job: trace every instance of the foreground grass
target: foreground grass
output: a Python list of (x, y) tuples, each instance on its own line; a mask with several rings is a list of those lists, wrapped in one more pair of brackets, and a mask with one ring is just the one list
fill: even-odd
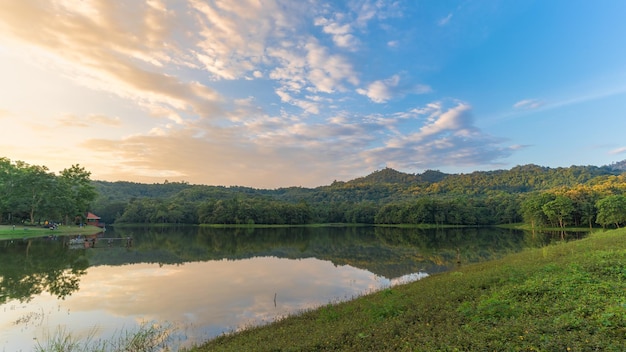
[(388, 289), (348, 302), (332, 304), (261, 327), (250, 328), (240, 333), (224, 335), (197, 347), (193, 351), (492, 351), (623, 351), (626, 345), (626, 229), (594, 234), (585, 239), (522, 252), (500, 260), (462, 267), (453, 272), (432, 276), (417, 282)]
[(19, 239), (41, 237), (51, 235), (55, 235), (62, 236), (60, 235), (83, 234), (88, 235), (102, 231), (98, 228), (93, 226), (86, 226), (82, 227), (75, 225), (66, 225), (60, 226), (56, 229), (52, 230), (38, 226), (15, 226), (15, 228), (10, 225), (0, 225), (0, 240), (11, 239)]
[(38, 341), (34, 349), (35, 352), (146, 352), (167, 351), (167, 341), (171, 332), (171, 327), (150, 323), (142, 323), (136, 331), (123, 331), (110, 340), (96, 340), (92, 338), (95, 334), (95, 330), (86, 338), (78, 338), (69, 333), (64, 330), (58, 330), (42, 342)]

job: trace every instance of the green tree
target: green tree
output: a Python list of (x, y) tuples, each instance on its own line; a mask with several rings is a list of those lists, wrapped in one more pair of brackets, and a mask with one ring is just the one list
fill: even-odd
[(16, 168), (8, 158), (0, 158), (0, 222), (2, 222), (6, 217), (9, 222), (13, 222), (12, 215), (15, 202), (15, 180)]
[(560, 228), (564, 228), (566, 224), (572, 217), (574, 210), (574, 206), (572, 200), (564, 196), (558, 196), (553, 200), (542, 205), (542, 209), (549, 221), (558, 223)]
[(97, 194), (90, 180), (91, 173), (78, 164), (74, 164), (68, 169), (64, 169), (60, 174), (59, 181), (61, 196), (66, 199), (64, 210), (65, 223), (67, 224), (70, 217), (83, 216), (89, 209), (90, 204), (93, 202)]
[(524, 200), (521, 205), (521, 210), (522, 216), (525, 222), (530, 223), (533, 228), (537, 226), (541, 226), (545, 224), (548, 220), (546, 215), (542, 209), (543, 205), (555, 199), (555, 195), (550, 193), (534, 193)]
[(30, 165), (18, 161), (17, 164), (19, 171), (17, 181), (18, 187), (18, 191), (22, 196), (18, 206), (27, 212), (31, 224), (35, 224), (35, 217), (41, 217), (46, 203), (46, 198), (54, 196), (54, 174), (48, 171), (48, 168), (44, 166)]
[(611, 224), (615, 224), (619, 228), (621, 223), (622, 224), (626, 222), (626, 196), (620, 195), (611, 195), (599, 200), (596, 204), (598, 211), (596, 222), (604, 227)]

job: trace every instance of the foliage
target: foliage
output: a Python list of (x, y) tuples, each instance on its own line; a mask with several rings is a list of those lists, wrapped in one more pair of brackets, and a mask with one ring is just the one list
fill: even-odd
[(104, 223), (247, 224), (297, 225), (315, 223), (476, 225), (513, 224), (523, 220), (533, 226), (593, 226), (596, 222), (605, 226), (610, 223), (619, 226), (621, 222), (608, 221), (606, 210), (598, 217), (598, 202), (605, 197), (626, 194), (626, 174), (620, 175), (616, 167), (574, 166), (566, 168), (551, 168), (534, 165), (517, 166), (509, 170), (479, 171), (468, 174), (447, 174), (429, 169), (421, 174), (409, 174), (386, 168), (357, 179), (314, 188), (292, 187), (269, 190), (237, 186), (228, 187), (220, 186), (194, 185), (184, 182), (165, 182), (161, 184), (144, 184), (128, 182), (89, 181), (90, 173), (78, 165), (73, 165), (56, 176), (44, 166), (35, 166), (0, 158), (0, 222), (11, 223), (52, 221), (79, 222), (87, 208), (100, 215)]
[(421, 174), (407, 174), (388, 168), (377, 171), (365, 177), (310, 189), (295, 187), (270, 190), (239, 187), (192, 185), (184, 183), (145, 184), (94, 182), (100, 193), (95, 209), (107, 222), (138, 223), (284, 224), (331, 223), (473, 225), (513, 224), (524, 220), (534, 227), (549, 226), (593, 226), (597, 215), (596, 202), (607, 195), (626, 193), (626, 183), (623, 175), (616, 175), (614, 170), (607, 167), (581, 166), (554, 169), (535, 165), (525, 165), (506, 170), (500, 170), (467, 174), (449, 174), (428, 170)]
[(564, 196), (557, 196), (554, 200), (548, 202), (542, 206), (542, 210), (549, 220), (554, 223), (557, 222), (560, 228), (564, 228), (567, 221), (571, 220), (574, 209), (573, 201), (569, 198)]
[(63, 170), (58, 176), (51, 172), (44, 166), (30, 165), (21, 161), (12, 162), (5, 158), (0, 158), (0, 222), (4, 223), (17, 224), (27, 223), (32, 224), (48, 221), (73, 223), (76, 217), (82, 218), (97, 195), (95, 189), (90, 180), (90, 173), (77, 164)]
[(620, 224), (626, 223), (626, 196), (622, 195), (612, 195), (601, 199), (597, 203), (598, 212), (597, 221), (598, 223), (604, 226), (611, 224), (615, 224), (618, 228)]
[(48, 241), (42, 245), (33, 244), (37, 239), (27, 239), (22, 241), (2, 241), (0, 249), (0, 304), (14, 299), (22, 302), (29, 301), (32, 297), (46, 291), (55, 296), (63, 298), (71, 294), (78, 289), (81, 276), (85, 274), (89, 264), (88, 260), (80, 252), (67, 250), (67, 246), (61, 241)]

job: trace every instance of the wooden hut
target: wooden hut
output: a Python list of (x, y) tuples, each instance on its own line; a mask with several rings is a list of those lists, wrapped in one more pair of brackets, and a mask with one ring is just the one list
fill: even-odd
[(90, 212), (88, 212), (86, 216), (86, 224), (88, 225), (100, 227), (104, 227), (104, 223), (100, 222), (100, 217)]

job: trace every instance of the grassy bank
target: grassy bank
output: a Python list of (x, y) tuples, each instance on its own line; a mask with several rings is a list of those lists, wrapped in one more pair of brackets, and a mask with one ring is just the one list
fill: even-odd
[(19, 239), (39, 237), (54, 235), (61, 236), (66, 235), (79, 234), (88, 235), (100, 232), (102, 230), (93, 226), (86, 226), (82, 227), (75, 225), (63, 225), (54, 230), (37, 226), (16, 226), (14, 227), (10, 225), (0, 225), (0, 240), (11, 239)]
[(192, 351), (483, 351), (622, 351), (626, 343), (626, 229), (598, 232), (585, 239), (522, 252), (496, 261), (461, 267), (453, 272), (432, 276), (417, 282), (384, 290), (349, 302), (329, 305), (261, 327), (252, 328), (240, 333), (221, 336)]

